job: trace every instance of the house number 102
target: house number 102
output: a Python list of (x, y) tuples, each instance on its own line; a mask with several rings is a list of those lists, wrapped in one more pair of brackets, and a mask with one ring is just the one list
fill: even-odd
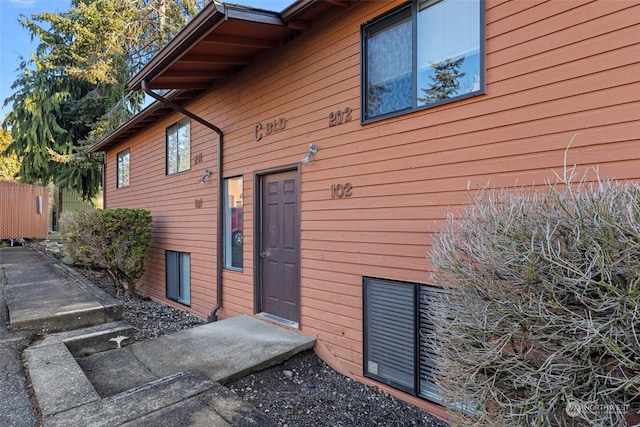
[(351, 197), (352, 193), (352, 187), (351, 183), (347, 183), (343, 184), (339, 183), (331, 185), (331, 198), (333, 199), (338, 198), (342, 198)]

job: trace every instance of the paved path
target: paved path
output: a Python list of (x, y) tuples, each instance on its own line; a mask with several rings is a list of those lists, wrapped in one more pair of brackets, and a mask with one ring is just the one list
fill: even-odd
[[(242, 315), (138, 343), (133, 343), (131, 327), (121, 320), (123, 311), (121, 305), (85, 279), (53, 258), (28, 248), (0, 248), (0, 262), (3, 296), (0, 362), (3, 375), (0, 379), (0, 426), (33, 426), (36, 417), (27, 393), (20, 361), (22, 349), (43, 421), (42, 426), (167, 426), (271, 426), (274, 422), (220, 384), (283, 361), (315, 345), (315, 339), (248, 315)], [(25, 349), (32, 333), (20, 329), (30, 329), (46, 334), (44, 338)], [(8, 312), (10, 331), (6, 327), (5, 299)]]
[(9, 328), (14, 331), (30, 329), (45, 333), (77, 329), (122, 319), (123, 313), (122, 304), (105, 293), (83, 277), (66, 268), (62, 263), (51, 255), (25, 247), (0, 248), (0, 261), (5, 279), (5, 299), (9, 312)]
[[(27, 390), (26, 379), (22, 368), (21, 359), (22, 352), (28, 345), (33, 334), (29, 331), (12, 332), (8, 330), (8, 313), (4, 297), (5, 283), (4, 271), (0, 269), (0, 425), (11, 427), (34, 426), (37, 421), (36, 413)], [(3, 252), (0, 252), (0, 268), (3, 264)]]

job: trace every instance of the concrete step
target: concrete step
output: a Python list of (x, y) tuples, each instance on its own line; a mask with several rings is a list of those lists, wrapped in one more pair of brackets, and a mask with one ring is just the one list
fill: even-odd
[(42, 427), (66, 427), (71, 425), (112, 426), (181, 426), (270, 426), (275, 425), (266, 416), (219, 384), (211, 380), (200, 371), (187, 371), (177, 373), (118, 394), (45, 418)]
[[(99, 395), (76, 360), (75, 357), (116, 348), (133, 342), (133, 328), (125, 322), (120, 321), (97, 325), (89, 328), (48, 335), (41, 341), (25, 350), (24, 355), (26, 365), (29, 371), (33, 387), (41, 412), (46, 416), (101, 399)], [(123, 339), (117, 337), (128, 337)]]
[(123, 348), (92, 354), (85, 357), (76, 358), (77, 363), (81, 366), (87, 377), (101, 397), (105, 398), (142, 385), (158, 379), (164, 376), (154, 374), (131, 353), (131, 345)]
[(67, 347), (62, 342), (37, 349), (29, 348), (24, 353), (25, 360), (41, 413), (47, 416), (98, 400), (100, 397)]
[(29, 349), (36, 349), (59, 343), (64, 343), (68, 348), (74, 357), (80, 357), (96, 353), (123, 347), (134, 343), (134, 328), (125, 321), (118, 321), (98, 324), (90, 327), (68, 331), (47, 335), (40, 341), (32, 345)]

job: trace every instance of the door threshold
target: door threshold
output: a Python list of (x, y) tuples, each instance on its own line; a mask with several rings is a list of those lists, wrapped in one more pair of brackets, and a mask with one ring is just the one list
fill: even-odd
[(280, 323), (286, 326), (294, 328), (299, 329), (299, 324), (296, 322), (291, 321), (275, 315), (263, 312), (261, 312), (256, 314), (256, 316), (270, 320), (275, 322)]

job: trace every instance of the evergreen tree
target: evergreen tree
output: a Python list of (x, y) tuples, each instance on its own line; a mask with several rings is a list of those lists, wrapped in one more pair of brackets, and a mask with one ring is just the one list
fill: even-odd
[(456, 95), (460, 88), (460, 84), (459, 80), (465, 76), (467, 72), (461, 72), (460, 68), (465, 58), (462, 57), (457, 60), (446, 59), (440, 62), (431, 64), (434, 70), (434, 74), (430, 77), (432, 82), (429, 88), (424, 88), (420, 89), (424, 92), (424, 97), (418, 97), (418, 100), (427, 104), (433, 103), (444, 100)]
[(21, 15), (21, 23), (40, 44), (30, 60), (23, 59), (18, 70), (19, 76), (11, 87), (15, 92), (4, 102), (13, 106), (2, 127), (11, 131), (13, 142), (8, 149), (23, 159), (19, 174), (23, 182), (53, 182), (62, 187), (78, 190), (86, 200), (96, 195), (101, 185), (101, 156), (86, 154), (86, 148), (126, 121), (142, 107), (143, 96), (127, 91), (126, 83), (145, 63), (175, 35), (203, 4), (194, 0), (73, 0), (69, 11), (62, 13), (41, 13), (28, 18)]

